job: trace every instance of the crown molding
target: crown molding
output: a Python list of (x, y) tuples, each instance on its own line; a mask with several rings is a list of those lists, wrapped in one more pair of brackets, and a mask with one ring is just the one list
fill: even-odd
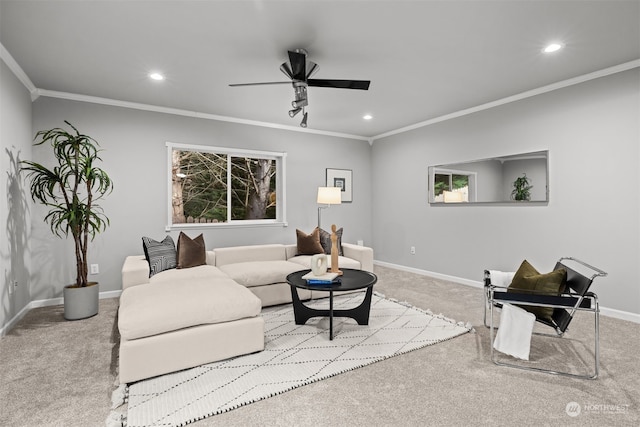
[(30, 79), (24, 71), (15, 60), (6, 48), (0, 43), (0, 58), (5, 62), (8, 67), (25, 87), (30, 93), (32, 102), (38, 98), (38, 90)]
[(525, 92), (473, 107), (424, 121), (411, 125), (371, 137), (371, 141), (375, 141), (390, 136), (406, 132), (438, 123), (478, 112), (539, 95), (602, 77), (640, 67), (640, 59), (639, 59), (573, 78), (565, 80)]
[(193, 111), (153, 105), (118, 100), (72, 93), (37, 89), (39, 96), (71, 100), (134, 109), (197, 118), (235, 123), (253, 126), (258, 126), (283, 130), (321, 135), (366, 141), (369, 141), (369, 138), (357, 135), (319, 130), (259, 121), (237, 118)]

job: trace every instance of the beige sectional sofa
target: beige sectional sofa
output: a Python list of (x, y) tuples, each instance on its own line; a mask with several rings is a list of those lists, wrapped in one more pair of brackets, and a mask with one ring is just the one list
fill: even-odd
[[(291, 290), (285, 279), (289, 273), (309, 268), (311, 255), (297, 255), (297, 245), (269, 244), (220, 248), (206, 252), (206, 265), (188, 268), (166, 270), (149, 277), (149, 265), (143, 255), (127, 257), (122, 268), (122, 286), (118, 322), (121, 339), (119, 353), (120, 383), (127, 383), (240, 355), (264, 350), (264, 323), (260, 313), (261, 307), (291, 302)], [(352, 268), (373, 271), (373, 252), (371, 248), (343, 243), (343, 256), (339, 257), (339, 268)], [(313, 292), (298, 290), (302, 299), (314, 298)], [(327, 292), (320, 292), (318, 297), (325, 297)]]

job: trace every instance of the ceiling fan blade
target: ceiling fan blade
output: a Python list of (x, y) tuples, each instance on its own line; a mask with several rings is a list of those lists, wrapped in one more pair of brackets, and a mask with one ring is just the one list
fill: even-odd
[(306, 78), (308, 79), (314, 75), (319, 69), (319, 66), (315, 63), (311, 61), (307, 61), (307, 69)]
[(281, 64), (280, 69), (288, 78), (293, 79), (293, 73), (288, 63), (285, 62)]
[(370, 80), (345, 80), (323, 79), (308, 79), (307, 82), (309, 86), (320, 87), (338, 88), (347, 89), (351, 89), (368, 90), (370, 84)]
[(249, 83), (245, 83), (229, 84), (230, 87), (251, 86), (260, 85), (272, 85), (287, 84), (291, 84), (293, 83), (289, 81), (287, 82), (263, 82)]
[(288, 51), (289, 58), (291, 66), (292, 74), (293, 74), (292, 79), (304, 81), (306, 78), (306, 56), (305, 54), (292, 51)]

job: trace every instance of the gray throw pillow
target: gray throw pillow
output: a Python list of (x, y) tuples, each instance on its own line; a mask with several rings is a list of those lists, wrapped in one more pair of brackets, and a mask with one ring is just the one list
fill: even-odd
[[(323, 248), (325, 254), (330, 255), (331, 253), (331, 248), (332, 244), (331, 239), (331, 232), (328, 232), (322, 229), (319, 229), (320, 233), (320, 242)], [(343, 231), (342, 227), (336, 230), (337, 240), (338, 255), (343, 257), (342, 239)]]

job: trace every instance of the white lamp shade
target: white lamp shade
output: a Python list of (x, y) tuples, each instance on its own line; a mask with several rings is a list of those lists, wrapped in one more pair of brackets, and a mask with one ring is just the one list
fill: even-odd
[(317, 202), (319, 204), (341, 204), (341, 189), (338, 187), (318, 187)]

